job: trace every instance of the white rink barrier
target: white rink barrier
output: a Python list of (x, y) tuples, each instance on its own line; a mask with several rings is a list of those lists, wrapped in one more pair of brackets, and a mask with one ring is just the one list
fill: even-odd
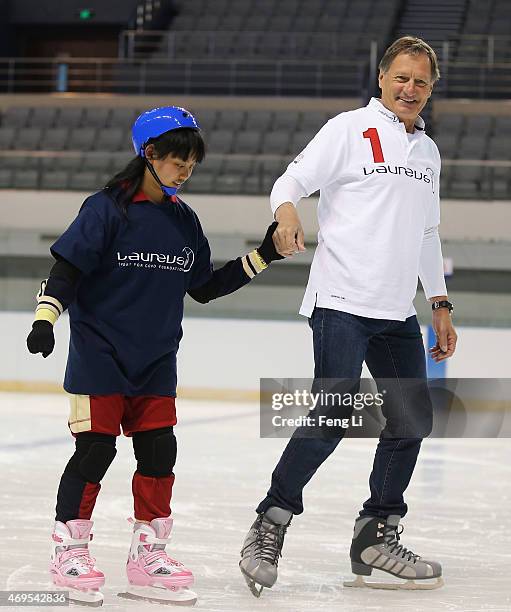
[[(280, 321), (187, 317), (183, 323), (184, 334), (181, 344), (178, 360), (179, 395), (183, 397), (199, 397), (215, 399), (257, 399), (260, 378), (305, 378), (313, 376), (312, 335), (306, 321)], [(66, 363), (69, 333), (67, 314), (63, 315), (56, 324), (56, 346), (52, 355), (45, 359), (40, 355), (30, 355), (26, 347), (26, 338), (33, 320), (33, 312), (0, 312), (0, 335), (3, 347), (0, 357), (0, 390), (41, 391), (57, 391), (61, 389)], [(457, 353), (448, 361), (446, 376), (461, 378), (511, 378), (510, 372), (509, 347), (511, 343), (511, 329), (460, 327)], [(365, 369), (363, 376), (369, 375)]]

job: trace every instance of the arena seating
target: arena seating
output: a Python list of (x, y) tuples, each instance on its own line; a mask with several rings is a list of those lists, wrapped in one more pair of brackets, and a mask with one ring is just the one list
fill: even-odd
[[(79, 108), (39, 108), (13, 107), (4, 113), (0, 126), (0, 150), (20, 151), (19, 155), (3, 156), (0, 175), (0, 187), (59, 189), (98, 189), (133, 156), (129, 128), (141, 109)], [(330, 117), (325, 112), (215, 111), (198, 111), (197, 116), (206, 135), (209, 154), (202, 167), (187, 188), (196, 192), (249, 193), (267, 192), (276, 177)], [(24, 181), (23, 168), (31, 171)], [(40, 157), (31, 155), (37, 151)]]
[[(313, 2), (305, 0), (223, 0), (212, 2), (201, 0), (188, 0), (182, 3), (179, 13), (171, 23), (171, 32), (176, 34), (176, 44), (172, 51), (174, 57), (215, 57), (236, 58), (253, 57), (273, 59), (278, 58), (331, 58), (333, 53), (338, 57), (347, 59), (357, 57), (362, 49), (367, 55), (369, 39), (373, 38), (384, 44), (390, 36), (399, 2), (395, 0), (317, 0)], [(169, 48), (163, 41), (159, 48), (155, 49), (155, 55), (168, 55)]]
[[(31, 108), (19, 106), (8, 109), (0, 119), (0, 150), (17, 152), (1, 158), (0, 187), (91, 190), (100, 188), (114, 173), (122, 168), (133, 156), (129, 128), (141, 109), (121, 108), (69, 108), (47, 107)], [(204, 193), (268, 193), (275, 179), (329, 118), (329, 114), (324, 112), (215, 110), (197, 110), (197, 116), (206, 135), (208, 154), (200, 169), (186, 186), (187, 191)], [(444, 160), (508, 160), (511, 135), (511, 116), (443, 114), (439, 116), (434, 125), (435, 140)], [(510, 167), (487, 167), (470, 161), (468, 165), (452, 165), (444, 162), (441, 178), (443, 196), (463, 198), (510, 198)]]
[[(466, 13), (466, 17), (461, 34), (475, 36), (485, 35), (494, 36), (494, 61), (511, 61), (511, 51), (510, 27), (511, 19), (511, 5), (508, 0), (488, 0), (484, 2), (477, 0), (469, 0)], [(488, 52), (484, 45), (477, 44), (477, 40), (466, 39), (460, 42), (458, 50), (458, 59), (466, 61), (483, 61), (487, 59)]]

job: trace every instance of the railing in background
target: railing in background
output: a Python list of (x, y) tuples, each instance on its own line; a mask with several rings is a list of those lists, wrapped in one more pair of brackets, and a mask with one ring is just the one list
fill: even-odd
[(435, 87), (435, 94), (451, 98), (486, 98), (505, 99), (511, 97), (511, 62), (505, 63), (494, 63), (490, 65), (481, 63), (463, 62), (449, 62), (444, 64), (442, 78)]
[[(64, 60), (56, 58), (0, 58), (0, 93), (26, 93), (63, 91), (82, 93), (160, 94), (247, 95), (329, 97), (354, 97), (365, 98), (372, 93), (373, 75), (377, 74), (377, 50), (375, 41), (371, 45), (365, 58), (355, 61), (336, 60), (242, 59), (193, 59), (181, 60), (155, 59), (141, 61), (105, 58), (73, 58)], [(435, 87), (435, 96), (440, 97), (495, 98), (511, 98), (511, 62), (494, 64), (450, 61), (441, 63), (442, 78)]]
[(511, 36), (497, 35), (461, 35), (457, 36), (449, 36), (446, 40), (441, 42), (442, 48), (437, 50), (443, 62), (459, 61), (462, 62), (482, 62), (489, 66), (493, 66), (496, 63), (505, 63), (511, 61)]
[[(363, 90), (365, 62), (340, 61), (281, 60), (277, 61), (261, 60), (188, 60), (170, 61), (164, 58), (145, 61), (115, 60), (104, 58), (73, 58), (66, 61), (67, 71), (67, 91), (79, 93), (94, 92), (133, 94), (157, 94), (162, 93), (185, 94), (256, 95), (332, 97), (346, 97), (359, 96)], [(50, 92), (63, 89), (60, 80), (62, 60), (55, 58), (0, 58), (0, 93)]]

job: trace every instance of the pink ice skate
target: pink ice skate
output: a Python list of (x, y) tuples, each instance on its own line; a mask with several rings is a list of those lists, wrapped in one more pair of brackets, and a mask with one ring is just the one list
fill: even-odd
[(82, 519), (77, 519), (64, 522), (56, 521), (52, 537), (51, 559), (49, 568), (53, 584), (60, 590), (68, 591), (70, 601), (87, 605), (101, 606), (103, 602), (103, 595), (99, 590), (105, 582), (104, 574), (95, 567), (95, 560), (90, 554), (88, 543), (92, 538), (91, 529), (94, 521)]
[(121, 597), (182, 605), (194, 605), (197, 599), (196, 594), (188, 588), (194, 581), (193, 573), (179, 562), (169, 557), (165, 551), (165, 546), (169, 543), (173, 522), (171, 517), (153, 519), (150, 525), (136, 522), (132, 519), (128, 519), (130, 523), (135, 523), (134, 531), (126, 569), (129, 583), (127, 592), (118, 594)]

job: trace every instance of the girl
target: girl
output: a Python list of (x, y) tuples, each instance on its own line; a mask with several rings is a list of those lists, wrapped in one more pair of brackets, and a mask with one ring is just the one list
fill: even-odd
[(134, 503), (133, 535), (127, 565), (129, 587), (125, 597), (194, 604), (197, 596), (188, 588), (193, 582), (192, 572), (165, 552), (172, 528), (170, 505), (176, 455), (175, 423), (176, 355), (182, 334), (183, 301), (186, 293), (202, 304), (237, 290), (279, 257), (271, 239), (277, 223), (271, 224), (260, 247), (214, 271), (209, 246), (196, 213), (175, 194), (205, 155), (204, 142), (197, 121), (187, 110), (173, 106), (146, 111), (135, 120), (132, 133), (136, 157), (99, 192), (86, 199), (73, 223), (50, 248), (56, 261), (39, 293), (35, 319), (27, 341), (29, 351), (47, 357), (54, 348), (53, 325), (65, 309), (69, 307), (70, 343), (64, 386), (72, 401), (68, 425), (77, 446), (63, 473), (58, 490), (50, 567), (53, 583), (70, 591), (70, 600), (101, 606), (104, 577), (87, 549), (93, 523), (90, 519), (102, 480), (116, 453), (116, 437), (121, 433), (132, 438), (137, 467), (132, 480)]

